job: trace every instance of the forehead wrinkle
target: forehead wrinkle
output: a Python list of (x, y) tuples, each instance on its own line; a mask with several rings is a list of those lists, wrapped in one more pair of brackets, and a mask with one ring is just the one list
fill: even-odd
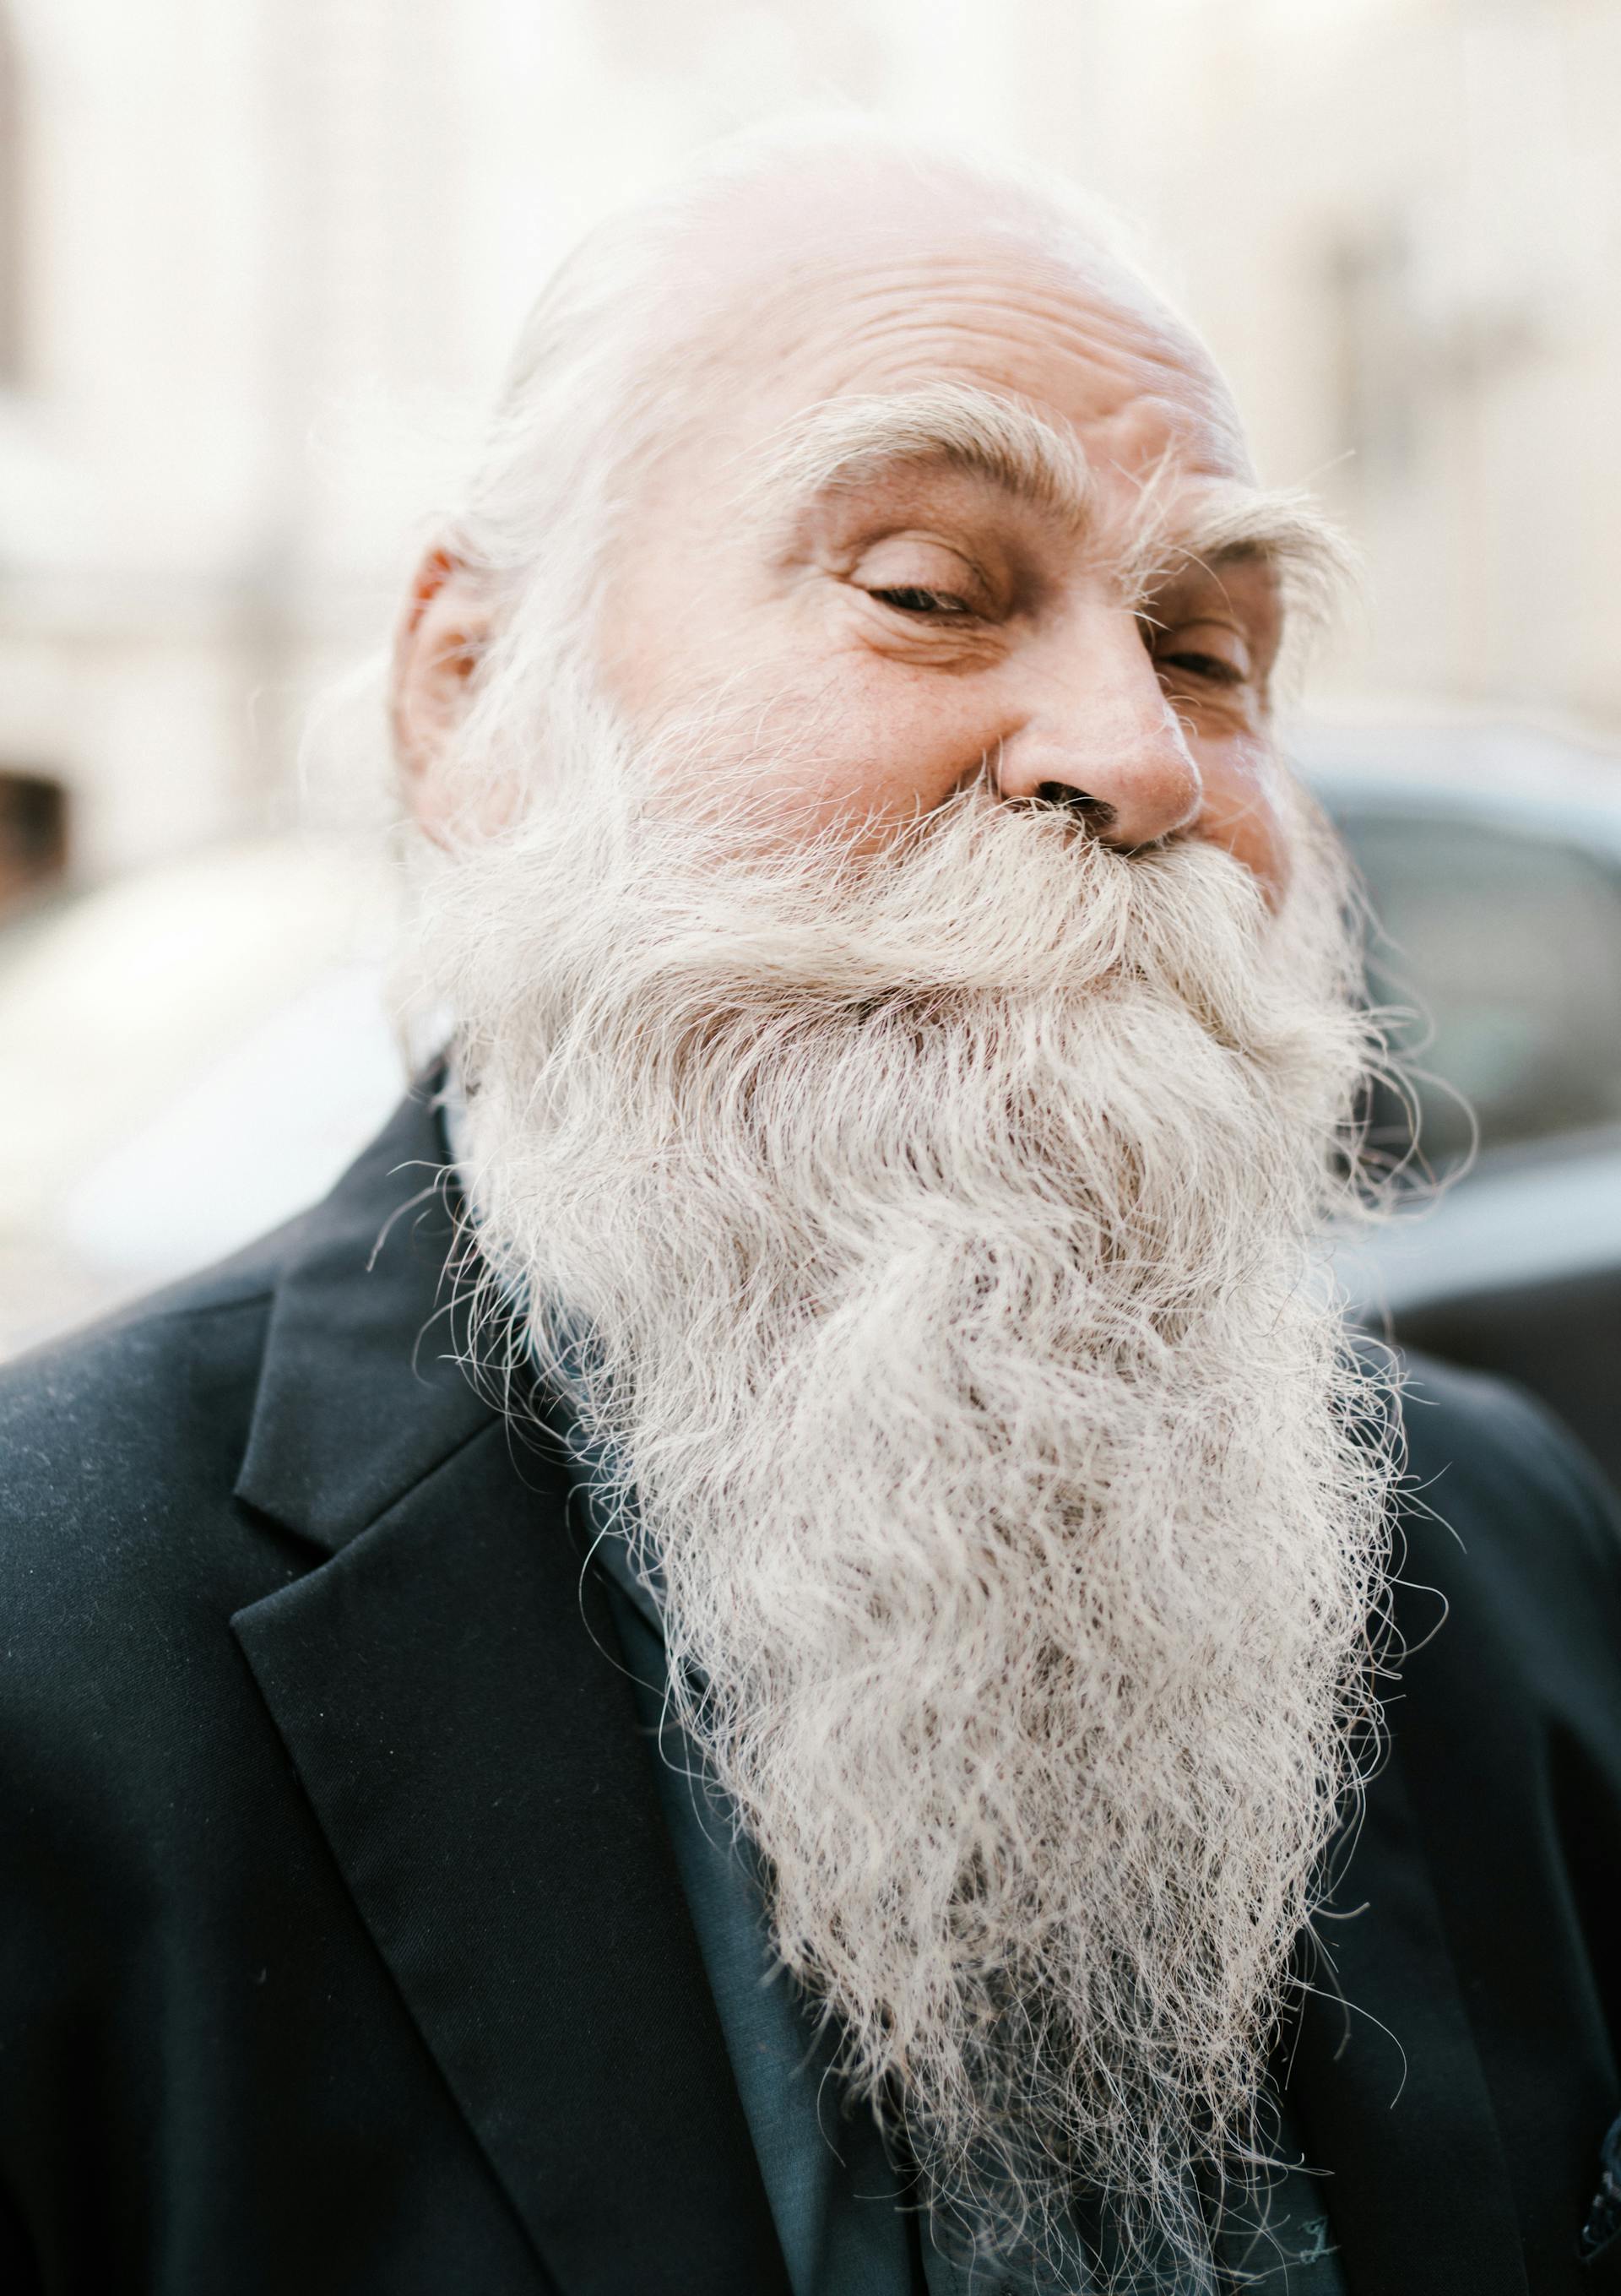
[(1146, 307), (1120, 278), (1089, 280), (1027, 250), (1031, 261), (1011, 266), (1003, 247), (875, 255), (871, 247), (843, 257), (819, 246), (800, 263), (784, 267), (774, 246), (771, 275), (754, 280), (733, 315), (741, 331), (727, 345), (757, 357), (761, 340), (769, 335), (774, 360), (798, 359), (826, 350), (829, 315), (836, 316), (838, 344), (869, 367), (875, 354), (919, 352), (915, 373), (945, 345), (983, 340), (995, 354), (1013, 348), (1068, 353), (1125, 376), (1151, 372), (1188, 373), (1192, 346), (1165, 311)]
[(821, 401), (768, 438), (739, 490), (739, 506), (765, 524), (785, 524), (794, 512), (829, 492), (868, 483), (892, 470), (939, 465), (978, 477), (1068, 527), (1078, 528), (1092, 512), (1096, 488), (1084, 449), (1021, 400), (970, 384), (944, 381), (907, 392), (853, 394)]

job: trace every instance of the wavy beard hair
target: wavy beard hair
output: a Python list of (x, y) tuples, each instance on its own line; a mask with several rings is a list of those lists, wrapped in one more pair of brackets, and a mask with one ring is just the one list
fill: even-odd
[[(675, 1706), (763, 1856), (776, 1951), (837, 2034), (842, 2073), (919, 2166), (922, 2195), (970, 2246), (1065, 2256), (1074, 2194), (1089, 2189), (1113, 2222), (1111, 2288), (1152, 2252), (1208, 2253), (1194, 2179), (1246, 2177), (1262, 2154), (1258, 2100), (1324, 1857), (1376, 1717), (1370, 1633), (1384, 1577), (1393, 1440), (1382, 1381), (1348, 1351), (1317, 1239), (1347, 1196), (1345, 1128), (1370, 1050), (1336, 847), (1303, 813), (1281, 914), (1226, 854), (1183, 840), (1124, 857), (1060, 813), (1010, 807), (983, 783), (876, 842), (870, 824), (793, 834), (754, 797), (763, 767), (718, 709), (638, 749), (601, 707), (553, 700), (543, 783), (517, 827), (469, 844), (426, 894), (422, 947), (457, 1018), (479, 1267), (512, 1325), (614, 1464), (636, 1566), (663, 1603)], [(671, 800), (702, 771), (703, 805)]]

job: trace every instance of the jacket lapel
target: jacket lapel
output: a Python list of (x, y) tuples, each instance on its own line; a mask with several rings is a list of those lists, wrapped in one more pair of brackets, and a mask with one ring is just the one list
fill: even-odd
[[(517, 2214), (565, 2296), (787, 2296), (787, 2280), (604, 1605), (569, 1535), (561, 1471), (542, 1451), (521, 1448), (464, 1369), (471, 1338), (448, 1279), (457, 1218), (432, 1110), (419, 1093), (341, 1184), (290, 1236), (238, 1496), (306, 1539), (329, 1559), (233, 1621), (241, 1644), (373, 1939)], [(1321, 1934), (1336, 1972), (1320, 1971), (1294, 2033), (1288, 2086), (1356, 2296), (1412, 2287), (1430, 2296), (1528, 2296), (1508, 2170), (1402, 1771), (1399, 1742), (1371, 1788), (1353, 1857)]]
[(418, 1098), (302, 1229), (273, 1312), (261, 1390), (238, 1496), (330, 1553), (331, 1559), (233, 1620), (240, 1643), (371, 1935), (517, 2214), (566, 2295), (775, 2296), (787, 2280), (605, 1609), (569, 1535), (561, 1472), (539, 1451), (522, 1451), (459, 1365), (468, 1333), (443, 1295), (454, 1226), (432, 1111)]
[(1318, 1932), (1323, 1949), (1295, 2034), (1288, 2087), (1312, 2165), (1328, 2172), (1323, 2194), (1354, 2296), (1410, 2289), (1432, 2296), (1528, 2296), (1521, 2234), (1511, 2202), (1512, 2184), (1403, 1774), (1399, 1740), (1369, 1792), (1354, 1852), (1335, 1896), (1345, 1915), (1320, 1918)]

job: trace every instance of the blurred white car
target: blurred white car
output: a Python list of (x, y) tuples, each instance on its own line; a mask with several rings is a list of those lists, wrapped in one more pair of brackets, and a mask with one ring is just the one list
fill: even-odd
[(381, 869), (347, 849), (282, 839), (206, 850), (37, 912), (0, 931), (0, 1071), (9, 1078), (11, 1118), (0, 1136), (0, 1352), (18, 1348), (234, 1248), (321, 1193), (384, 1119), (401, 1091), (406, 1063), (389, 1021), (384, 964), (389, 899)]
[[(1446, 1185), (1437, 1201), (1348, 1250), (1341, 1267), (1363, 1319), (1410, 1344), (1518, 1379), (1547, 1399), (1621, 1480), (1621, 1419), (1613, 1398), (1621, 1365), (1621, 762), (1555, 737), (1509, 727), (1322, 732), (1295, 744), (1296, 755), (1341, 826), (1363, 873), (1381, 931), (1370, 949), (1373, 1001), (1417, 1010), (1397, 1040), (1418, 1078), (1420, 1155)], [(1408, 1122), (1400, 1103), (1388, 1093), (1375, 1098), (1372, 1124), (1393, 1153), (1404, 1146)]]

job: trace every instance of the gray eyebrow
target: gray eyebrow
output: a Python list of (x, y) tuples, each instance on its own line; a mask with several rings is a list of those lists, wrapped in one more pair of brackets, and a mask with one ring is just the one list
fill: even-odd
[(970, 385), (943, 381), (905, 393), (855, 395), (821, 402), (770, 439), (739, 494), (739, 506), (768, 523), (786, 520), (797, 508), (829, 491), (866, 483), (888, 469), (942, 464), (983, 478), (1047, 514), (1078, 527), (1087, 515), (1095, 488), (1083, 449), (1022, 401)]
[[(893, 469), (943, 465), (979, 476), (1078, 533), (1094, 513), (1099, 488), (1083, 447), (1026, 402), (970, 384), (944, 381), (899, 394), (852, 394), (819, 402), (769, 439), (743, 478), (735, 504), (743, 516), (777, 529), (824, 493), (861, 486)], [(1302, 490), (1261, 488), (1238, 480), (1211, 480), (1174, 500), (1184, 474), (1169, 456), (1143, 480), (1134, 512), (1110, 550), (1124, 594), (1135, 604), (1190, 563), (1218, 572), (1222, 563), (1260, 558), (1276, 567), (1287, 607), (1314, 622), (1326, 618), (1355, 570), (1354, 555), (1342, 537)]]
[(1134, 572), (1140, 595), (1187, 564), (1196, 565), (1219, 576), (1222, 565), (1262, 559), (1275, 571), (1287, 612), (1314, 626), (1327, 621), (1355, 580), (1358, 560), (1350, 544), (1304, 489), (1257, 487), (1227, 480), (1204, 488), (1175, 520), (1154, 517), (1148, 488), (1134, 546)]

